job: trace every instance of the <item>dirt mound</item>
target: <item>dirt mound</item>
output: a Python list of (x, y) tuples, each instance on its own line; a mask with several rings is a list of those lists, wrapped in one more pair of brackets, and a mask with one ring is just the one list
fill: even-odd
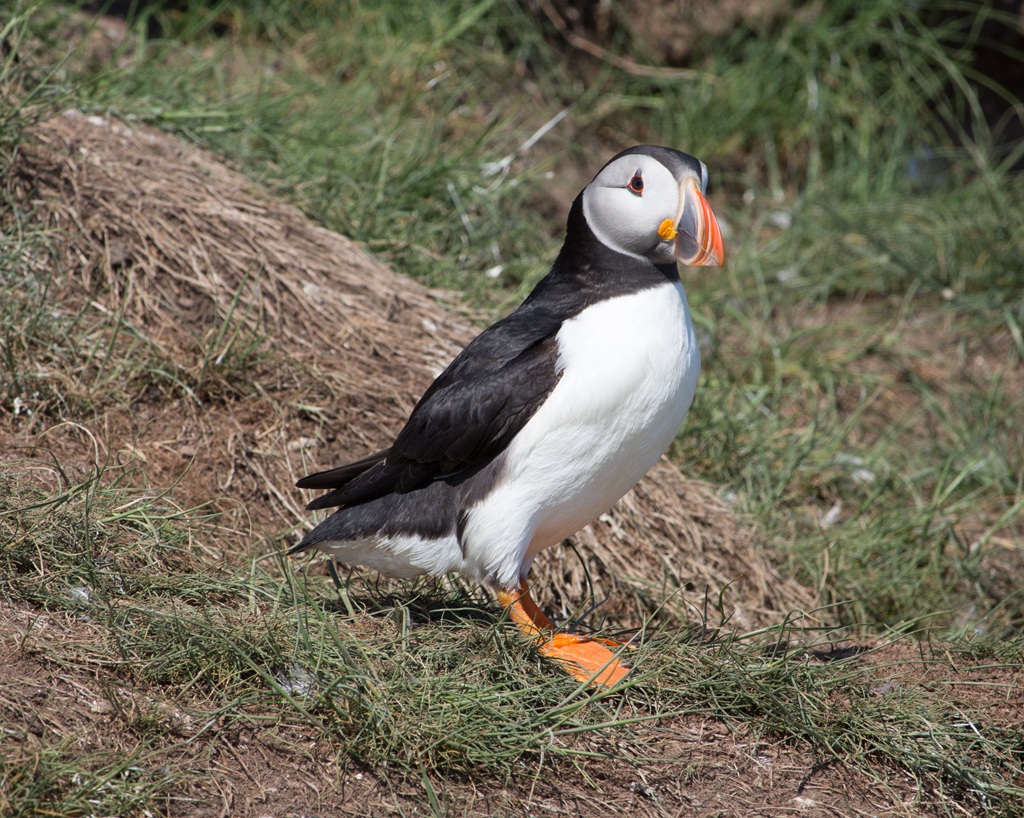
[[(473, 334), (442, 298), (386, 269), (345, 238), (314, 225), (293, 208), (275, 202), (210, 154), (148, 127), (69, 112), (36, 128), (13, 166), (11, 178), (22, 203), (30, 203), (48, 227), (61, 232), (64, 257), (58, 286), (99, 313), (120, 314), (134, 346), (110, 343), (111, 354), (163, 354), (174, 374), (123, 383), (124, 400), (101, 403), (91, 416), (38, 418), (32, 424), (5, 423), (0, 435), (11, 442), (32, 443), (41, 437), (66, 469), (90, 467), (95, 460), (136, 463), (150, 486), (174, 486), (174, 498), (186, 507), (209, 503), (226, 514), (238, 536), (219, 536), (219, 550), (247, 556), (288, 545), (313, 519), (302, 507), (309, 498), (293, 487), (296, 477), (385, 446), (430, 380)], [(758, 627), (813, 602), (810, 592), (779, 574), (756, 538), (706, 484), (686, 479), (665, 460), (612, 511), (578, 536), (581, 557), (551, 552), (538, 560), (532, 579), (540, 601), (566, 616), (579, 609), (592, 589), (606, 622), (637, 625), (639, 611), (658, 611), (670, 621), (700, 621), (704, 598), (725, 600), (711, 624), (724, 617), (736, 628)], [(76, 421), (76, 427), (56, 427), (59, 419)]]

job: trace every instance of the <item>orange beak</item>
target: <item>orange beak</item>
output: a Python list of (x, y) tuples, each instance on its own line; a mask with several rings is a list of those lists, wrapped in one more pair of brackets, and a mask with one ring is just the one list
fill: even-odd
[(675, 248), (675, 255), (678, 261), (687, 266), (722, 266), (724, 262), (724, 246), (719, 226), (710, 206), (702, 194), (697, 181), (689, 177), (682, 185), (682, 211), (675, 226), (677, 232)]

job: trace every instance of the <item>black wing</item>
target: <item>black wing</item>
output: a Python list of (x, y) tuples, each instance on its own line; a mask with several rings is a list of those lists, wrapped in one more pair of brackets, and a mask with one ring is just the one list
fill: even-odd
[(501, 453), (549, 395), (560, 378), (556, 335), (562, 324), (562, 317), (542, 309), (521, 309), (483, 331), (456, 358), (425, 392), (391, 447), (348, 465), (309, 476), (296, 483), (300, 487), (334, 489), (306, 506), (310, 509), (361, 504), (393, 492), (403, 493), (422, 487), (434, 480), (473, 471)]

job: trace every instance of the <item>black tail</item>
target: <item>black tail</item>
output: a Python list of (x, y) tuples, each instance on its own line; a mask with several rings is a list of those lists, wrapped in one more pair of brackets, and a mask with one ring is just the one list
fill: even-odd
[(371, 468), (384, 461), (391, 448), (378, 451), (361, 459), (345, 465), (306, 476), (297, 481), (296, 486), (300, 488), (331, 490), (328, 494), (314, 500), (307, 505), (308, 510), (330, 507), (339, 503), (329, 502), (338, 489), (342, 488)]

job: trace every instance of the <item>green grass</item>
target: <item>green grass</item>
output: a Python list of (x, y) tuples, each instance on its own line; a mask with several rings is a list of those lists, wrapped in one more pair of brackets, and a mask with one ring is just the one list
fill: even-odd
[[(217, 730), (258, 724), (291, 744), (326, 738), (336, 753), (396, 782), (424, 784), (423, 804), (443, 813), (431, 783), (457, 773), (500, 784), (542, 768), (583, 769), (590, 754), (657, 757), (654, 741), (629, 726), (701, 715), (796, 745), (876, 776), (902, 770), (939, 800), (937, 810), (1010, 815), (1024, 801), (1021, 740), (1004, 724), (971, 710), (942, 686), (886, 683), (886, 670), (859, 659), (824, 663), (809, 651), (838, 638), (919, 639), (922, 667), (1010, 667), (1021, 662), (1024, 597), (1018, 573), (1024, 503), (1021, 387), (1011, 375), (1024, 361), (1024, 243), (1013, 217), (1024, 210), (1024, 177), (1010, 172), (1021, 151), (993, 144), (973, 90), (980, 81), (965, 50), (976, 30), (960, 24), (928, 29), (905, 3), (837, 4), (698, 45), (696, 80), (654, 79), (561, 58), (546, 32), (513, 0), (456, 3), (306, 4), (217, 3), (214, 13), (165, 11), (166, 40), (127, 39), (109, 61), (67, 58), (53, 14), (19, 5), (4, 32), (23, 58), (4, 56), (0, 121), (0, 149), (9, 159), (31, 123), (67, 104), (153, 123), (213, 149), (327, 226), (351, 236), (404, 273), (459, 292), (492, 315), (508, 307), (547, 269), (563, 226), (536, 213), (551, 173), (575, 162), (596, 171), (611, 146), (650, 140), (690, 150), (712, 168), (715, 206), (729, 224), (727, 269), (684, 277), (708, 352), (700, 393), (674, 454), (686, 471), (726, 487), (791, 572), (821, 591), (830, 630), (791, 626), (696, 646), (685, 633), (653, 640), (623, 696), (597, 696), (542, 666), (487, 600), (459, 583), (405, 584), (389, 595), (358, 579), (345, 596), (281, 560), (255, 557), (280, 545), (275, 534), (253, 543), (222, 529), (212, 508), (180, 510), (171, 493), (144, 492), (144, 463), (52, 476), (61, 489), (40, 489), (14, 473), (50, 461), (8, 459), (0, 486), (0, 600), (48, 616), (90, 622), (94, 639), (82, 645), (23, 642), (20, 654), (72, 674), (86, 667), (110, 680), (103, 689), (128, 746), (80, 756), (53, 734), (0, 759), (0, 813), (127, 814), (172, 803), (183, 785), (175, 760), (176, 729), (196, 744), (224, 742)], [(150, 385), (199, 405), (238, 398), (255, 368), (276, 362), (264, 336), (246, 329), (238, 301), (183, 357), (161, 349), (122, 320), (63, 299), (58, 236), (42, 228), (8, 190), (0, 214), (0, 417), (13, 428), (87, 419), (128, 403)], [(484, 173), (567, 107), (568, 117), (502, 173)], [(202, 548), (230, 536), (244, 543), (226, 564), (214, 565)], [(614, 46), (642, 63), (654, 57), (625, 31)]]
[(0, 805), (6, 815), (19, 816), (50, 814), (71, 816), (97, 814), (121, 815), (136, 814), (166, 802), (174, 782), (159, 770), (149, 766), (147, 758), (134, 755), (126, 757), (120, 754), (83, 755), (69, 740), (28, 753), (15, 752), (0, 759)]
[[(523, 25), (523, 13), (507, 2), (474, 4), (425, 3), (409, 9), (396, 4), (365, 10), (354, 7), (329, 13), (317, 6), (297, 6), (264, 24), (239, 7), (237, 33), (222, 39), (152, 42), (128, 54), (133, 71), (99, 70), (83, 88), (86, 104), (97, 110), (113, 109), (189, 134), (248, 167), (255, 176), (295, 201), (320, 221), (368, 246), (400, 269), (436, 285), (454, 286), (480, 299), (491, 284), (479, 271), (502, 264), (506, 283), (537, 276), (547, 242), (538, 220), (521, 222), (510, 232), (507, 214), (519, 209), (530, 184), (530, 174), (510, 179), (482, 176), (480, 166), (509, 152), (539, 126), (527, 100), (510, 106), (494, 106), (493, 88), (512, 89), (508, 72), (517, 60), (532, 60), (541, 42), (536, 33), (509, 55), (496, 48), (505, 24)], [(178, 20), (184, 30), (197, 28), (197, 21)], [(465, 45), (459, 31), (474, 32)], [(540, 231), (543, 245), (530, 237)]]
[[(869, 315), (871, 323), (827, 324), (791, 331), (782, 340), (776, 333), (790, 318), (746, 318), (751, 338), (763, 339), (764, 350), (739, 357), (724, 348), (718, 355), (690, 421), (693, 434), (678, 443), (678, 454), (714, 480), (734, 486), (748, 511), (838, 600), (848, 600), (845, 621), (899, 623), (925, 616), (941, 626), (976, 604), (980, 616), (1002, 598), (988, 599), (980, 584), (969, 588), (973, 575), (980, 575), (991, 536), (1000, 531), (1018, 532), (1022, 503), (1019, 464), (1022, 452), (1020, 432), (1015, 419), (1022, 403), (1019, 395), (1007, 396), (998, 379), (983, 388), (953, 380), (959, 355), (956, 349), (980, 323), (977, 315), (919, 296), (916, 308), (965, 325), (964, 337), (949, 338), (951, 349), (938, 360), (940, 382), (913, 377), (914, 365), (931, 360), (924, 349), (908, 346), (896, 315), (887, 319), (876, 310), (858, 312), (860, 321)], [(1018, 624), (1022, 614), (1020, 594), (1007, 599), (1003, 612)], [(841, 524), (822, 529), (817, 520), (834, 508), (841, 511)], [(902, 414), (887, 404), (887, 393), (901, 389)], [(998, 326), (1000, 313), (997, 299), (989, 320)], [(735, 315), (718, 318), (716, 330)]]
[[(604, 748), (600, 756), (657, 760), (657, 745), (629, 726), (689, 716), (713, 717), (752, 731), (755, 739), (801, 742), (812, 747), (822, 760), (906, 770), (927, 791), (977, 807), (1024, 798), (1019, 772), (1022, 748), (1017, 733), (960, 704), (938, 683), (887, 682), (887, 670), (861, 657), (828, 662), (829, 635), (783, 624), (766, 632), (696, 644), (679, 634), (662, 634), (642, 649), (624, 695), (596, 694), (543, 666), (490, 602), (458, 586), (406, 583), (389, 597), (356, 580), (341, 599), (326, 577), (306, 577), (278, 559), (252, 561), (247, 569), (219, 570), (202, 559), (199, 545), (219, 534), (202, 509), (180, 510), (119, 487), (117, 471), (107, 471), (55, 495), (7, 480), (0, 486), (0, 535), (13, 546), (1, 552), (7, 602), (29, 605), (50, 617), (88, 621), (89, 641), (57, 643), (28, 635), (19, 648), (18, 657), (45, 663), (58, 678), (86, 665), (96, 677), (130, 750), (118, 763), (103, 753), (71, 763), (67, 740), (48, 730), (30, 753), (7, 759), (0, 794), (12, 816), (38, 809), (77, 815), (99, 799), (105, 810), (140, 809), (173, 798), (177, 741), (183, 729), (191, 744), (216, 743), (245, 725), (292, 740), (294, 731), (327, 739), (342, 754), (374, 770), (410, 780), (461, 773), (500, 783), (537, 766), (584, 762), (594, 752), (590, 735), (630, 736), (628, 749)], [(978, 639), (969, 658), (952, 659), (946, 650), (910, 649), (907, 663), (962, 671), (986, 663), (1007, 669), (1019, 663), (1024, 646), (1002, 644), (998, 658)], [(41, 770), (30, 782), (24, 775), (28, 766)]]

